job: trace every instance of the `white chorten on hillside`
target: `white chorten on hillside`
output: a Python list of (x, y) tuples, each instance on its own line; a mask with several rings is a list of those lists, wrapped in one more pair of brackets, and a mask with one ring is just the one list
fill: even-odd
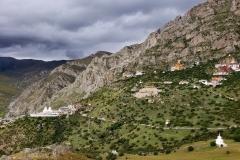
[(44, 107), (43, 112), (43, 113), (47, 113), (47, 109), (48, 111), (47, 107)]
[(216, 140), (216, 145), (219, 147), (223, 146), (224, 147), (228, 146), (223, 142), (223, 140), (221, 136), (220, 136), (220, 132)]
[(165, 123), (166, 125), (170, 123), (170, 120), (167, 119)]
[(47, 107), (44, 107), (43, 112), (44, 113), (52, 113), (52, 110), (50, 106), (47, 110)]

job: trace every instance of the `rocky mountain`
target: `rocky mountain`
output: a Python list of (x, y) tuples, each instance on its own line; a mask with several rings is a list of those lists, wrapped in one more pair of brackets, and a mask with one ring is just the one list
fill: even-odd
[[(68, 86), (73, 83), (78, 75), (86, 69), (88, 65), (92, 60), (93, 59), (97, 57), (101, 57), (104, 55), (109, 55), (112, 53), (108, 52), (100, 51), (95, 54), (93, 54), (85, 58), (76, 60), (74, 61), (69, 61), (66, 63), (52, 70), (47, 77), (43, 78), (40, 80), (27, 87), (16, 100), (12, 103), (11, 104), (9, 108), (11, 113), (23, 113), (27, 108), (32, 112), (38, 111), (44, 103), (49, 101), (53, 94)], [(64, 103), (69, 103), (69, 100)]]
[[(32, 110), (35, 103), (31, 102), (38, 98), (37, 108), (42, 108), (49, 105), (56, 107), (66, 104), (78, 102), (82, 98), (86, 98), (93, 92), (107, 84), (109, 84), (122, 78), (122, 74), (125, 72), (135, 72), (139, 70), (147, 72), (156, 69), (165, 70), (170, 70), (171, 66), (180, 60), (185, 68), (191, 67), (195, 62), (203, 63), (214, 59), (219, 60), (227, 55), (231, 54), (235, 59), (239, 59), (238, 55), (240, 44), (239, 38), (240, 30), (240, 0), (207, 0), (206, 2), (194, 7), (182, 16), (177, 16), (174, 20), (169, 22), (155, 32), (151, 33), (143, 43), (125, 47), (115, 54), (102, 56), (101, 58), (95, 56), (82, 72), (78, 72), (70, 71), (75, 73), (72, 79), (68, 77), (67, 83), (63, 84), (56, 81), (52, 82), (58, 86), (57, 90), (49, 88), (45, 90), (51, 90), (51, 96), (47, 97), (47, 93), (43, 95), (48, 99), (43, 101), (43, 97), (39, 95), (34, 97), (33, 94), (37, 89), (35, 84), (29, 87), (18, 99), (15, 103), (13, 112), (17, 112), (18, 113), (28, 107)], [(26, 101), (22, 96), (32, 95), (32, 100)], [(65, 81), (66, 77), (62, 79)]]
[(19, 60), (9, 57), (0, 57), (0, 83), (1, 81), (0, 88), (0, 114), (1, 118), (2, 116), (6, 111), (9, 104), (11, 100), (15, 99), (18, 94), (30, 84), (42, 78), (47, 76), (51, 71), (52, 70), (58, 66), (63, 64), (67, 62), (65, 60), (61, 61), (43, 62), (45, 61), (27, 59), (23, 60)]
[[(65, 115), (54, 117), (33, 117), (25, 116), (8, 124), (2, 123), (0, 133), (0, 155), (12, 155), (16, 159), (19, 155), (23, 158), (27, 157), (38, 158), (47, 156), (45, 151), (53, 156), (58, 150), (46, 148), (53, 144), (70, 145), (75, 153), (96, 159), (115, 159), (116, 155), (110, 152), (115, 150), (126, 159), (132, 159), (130, 154), (142, 156), (162, 154), (158, 158), (171, 153), (175, 158), (177, 153), (190, 155), (189, 146), (195, 147), (195, 151), (191, 150), (194, 159), (200, 158), (196, 154), (199, 150), (199, 145), (193, 143), (200, 141), (204, 146), (204, 154), (208, 150), (214, 151), (218, 150), (220, 157), (224, 155), (230, 159), (237, 159), (239, 151), (229, 149), (239, 146), (240, 123), (239, 98), (240, 93), (239, 44), (239, 19), (240, 2), (233, 0), (210, 0), (193, 8), (182, 17), (178, 17), (150, 35), (143, 43), (125, 47), (115, 54), (101, 52), (86, 58), (69, 62), (56, 68), (46, 77), (28, 87), (11, 106), (11, 115), (22, 114), (27, 108), (32, 112), (46, 106), (56, 107), (77, 102), (80, 109), (71, 115), (65, 116), (75, 111), (69, 110)], [(217, 148), (215, 140), (220, 133), (228, 147)], [(145, 71), (143, 75), (128, 77), (122, 75), (133, 74), (137, 71)], [(215, 72), (224, 71), (225, 75), (215, 76)], [(19, 153), (25, 148), (36, 148), (34, 149), (27, 149)], [(173, 66), (175, 70), (170, 72)]]

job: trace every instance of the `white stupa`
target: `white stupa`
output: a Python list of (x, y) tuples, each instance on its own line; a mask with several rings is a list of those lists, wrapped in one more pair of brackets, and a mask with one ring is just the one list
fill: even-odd
[(220, 136), (220, 132), (216, 140), (216, 145), (219, 147), (223, 146), (224, 147), (228, 146), (223, 142), (223, 140), (221, 136)]
[(51, 107), (49, 107), (48, 110), (49, 113), (53, 112), (52, 111)]
[(165, 123), (166, 125), (170, 123), (170, 120), (167, 119)]
[(44, 113), (52, 113), (52, 110), (50, 106), (47, 110), (47, 107), (44, 107), (43, 112)]
[(48, 111), (47, 107), (44, 107), (43, 112), (43, 113), (47, 113)]

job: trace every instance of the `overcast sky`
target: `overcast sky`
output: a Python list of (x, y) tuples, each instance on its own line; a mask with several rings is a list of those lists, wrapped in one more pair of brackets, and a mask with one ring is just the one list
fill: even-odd
[(205, 0), (0, 0), (0, 56), (5, 57), (14, 57), (20, 59), (39, 59), (47, 61), (51, 60), (70, 59), (82, 58), (90, 54), (92, 54), (100, 50), (108, 51), (114, 53), (118, 51), (125, 46), (143, 42), (151, 32), (155, 31), (169, 21), (174, 19), (178, 15), (182, 15), (194, 6), (207, 1)]

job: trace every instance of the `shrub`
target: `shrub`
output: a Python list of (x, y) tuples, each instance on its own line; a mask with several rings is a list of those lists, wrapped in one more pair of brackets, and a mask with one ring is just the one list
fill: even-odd
[(194, 150), (194, 147), (190, 146), (189, 145), (188, 150), (190, 152)]
[(171, 149), (166, 149), (165, 153), (168, 154), (172, 153), (171, 152)]
[(119, 156), (124, 156), (124, 154), (125, 153), (121, 152), (120, 151)]
[(240, 136), (236, 134), (233, 136), (233, 138), (236, 142), (240, 142)]
[(210, 146), (216, 146), (216, 145), (215, 141), (211, 141), (213, 142), (210, 142)]
[(106, 155), (106, 160), (115, 160), (117, 158), (115, 154), (111, 153), (108, 153), (107, 157)]
[(96, 157), (96, 160), (102, 160), (102, 158), (103, 157), (100, 156)]

